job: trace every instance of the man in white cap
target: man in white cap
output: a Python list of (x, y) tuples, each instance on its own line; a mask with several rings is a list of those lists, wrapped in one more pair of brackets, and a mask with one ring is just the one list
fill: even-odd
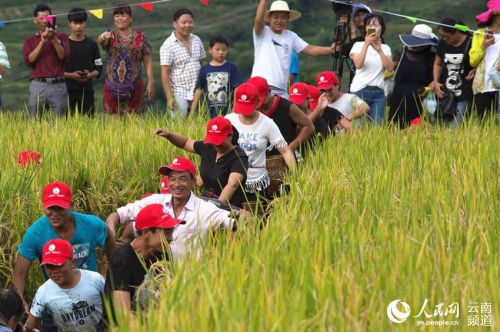
[[(294, 10), (290, 10), (288, 4), (284, 1), (274, 1), (271, 5), (270, 9), (266, 12), (267, 0), (260, 0), (257, 10), (256, 15), (253, 32), (254, 49), (254, 63), (252, 72), (252, 76), (260, 76), (265, 78), (269, 83), (272, 93), (286, 98), (288, 89), (288, 76), (291, 60), (292, 52), (298, 53), (303, 52), (308, 55), (315, 56), (328, 55), (334, 52), (335, 48), (334, 44), (328, 47), (310, 45), (296, 34), (288, 29), (288, 23), (299, 18), (301, 13)], [(269, 26), (265, 26), (265, 22), (269, 22)]]

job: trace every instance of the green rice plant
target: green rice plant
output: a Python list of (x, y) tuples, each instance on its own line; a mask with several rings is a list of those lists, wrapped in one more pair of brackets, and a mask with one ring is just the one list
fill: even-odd
[[(446, 127), (424, 125), (403, 130), (387, 127), (364, 127), (349, 134), (329, 139), (305, 155), (305, 161), (294, 174), (289, 175), (290, 193), (275, 200), (266, 226), (262, 229), (256, 219), (240, 226), (238, 232), (230, 236), (223, 233), (205, 243), (202, 258), (190, 257), (176, 266), (173, 274), (160, 284), (160, 297), (131, 324), (128, 320), (119, 320), (117, 330), (166, 331), (358, 331), (419, 330), (416, 316), (427, 299), (429, 314), (440, 302), (445, 306), (458, 302), (460, 309), (459, 326), (430, 326), (425, 330), (473, 330), (468, 324), (468, 307), (472, 302), (491, 303), (492, 326), (481, 330), (497, 330), (500, 322), (499, 261), (500, 136), (497, 123), (492, 120), (480, 124), (474, 119), (455, 130)], [(175, 156), (187, 154), (164, 141), (152, 138), (154, 128), (165, 127), (196, 139), (203, 139), (206, 120), (200, 116), (185, 120), (152, 113), (147, 115), (112, 119), (105, 116), (29, 121), (16, 114), (0, 114), (0, 139), (3, 147), (0, 151), (0, 237), (4, 240), (0, 250), (0, 277), (9, 282), (17, 245), (27, 227), (41, 215), (40, 193), (44, 184), (56, 179), (68, 182), (75, 191), (75, 209), (105, 217), (116, 208), (136, 199), (143, 193), (157, 191), (159, 182), (158, 167)], [(386, 314), (387, 304), (397, 299), (407, 302), (411, 308), (411, 317), (402, 324), (391, 323)], [(26, 149), (38, 150), (44, 159), (41, 167), (19, 168), (16, 163), (17, 152)], [(39, 273), (30, 276), (31, 294), (41, 281)]]

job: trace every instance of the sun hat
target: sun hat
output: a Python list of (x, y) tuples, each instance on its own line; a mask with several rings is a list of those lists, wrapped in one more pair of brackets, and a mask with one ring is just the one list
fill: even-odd
[(315, 86), (311, 85), (308, 86), (309, 90), (309, 107), (312, 112), (317, 107), (319, 99), (321, 93), (319, 89)]
[(65, 183), (56, 181), (50, 183), (44, 187), (42, 195), (42, 202), (43, 208), (48, 208), (53, 206), (57, 206), (65, 209), (69, 208), (73, 200), (71, 188)]
[(297, 11), (293, 10), (290, 10), (287, 2), (280, 0), (276, 1), (274, 1), (271, 5), (270, 9), (266, 11), (265, 20), (267, 22), (269, 22), (269, 17), (270, 13), (275, 12), (288, 12), (289, 14), (289, 22), (291, 22), (301, 17), (301, 13)]
[(331, 71), (326, 71), (319, 73), (316, 78), (317, 86), (318, 89), (322, 90), (326, 90), (330, 89), (333, 85), (335, 85), (339, 83), (338, 79), (335, 73)]
[(232, 135), (233, 131), (231, 122), (227, 119), (219, 116), (214, 118), (208, 122), (207, 127), (207, 131), (204, 139), (204, 143), (218, 145), (222, 144), (227, 137)]
[(185, 221), (171, 217), (162, 204), (150, 204), (140, 210), (137, 216), (135, 221), (135, 225), (136, 229), (140, 231), (146, 228), (155, 228), (168, 229), (173, 228), (177, 225), (185, 222)]
[(487, 4), (488, 10), (476, 16), (476, 19), (479, 24), (482, 25), (486, 24), (488, 22), (492, 15), (499, 14), (500, 14), (500, 0), (489, 0)]
[(399, 36), (401, 41), (405, 46), (412, 47), (435, 45), (439, 44), (438, 43), (438, 39), (436, 35), (432, 32), (432, 28), (425, 24), (418, 24), (413, 27), (411, 34), (400, 34)]
[(353, 6), (353, 11), (352, 15), (355, 16), (357, 12), (361, 11), (365, 11), (369, 13), (372, 13), (371, 9), (366, 5), (362, 4), (356, 4), (354, 5)]
[(298, 82), (293, 84), (290, 88), (289, 97), (288, 99), (293, 103), (300, 106), (301, 105), (306, 101), (309, 96), (309, 88), (307, 84), (300, 82)]
[(196, 175), (196, 167), (192, 161), (187, 158), (176, 156), (170, 165), (164, 165), (159, 168), (159, 173), (163, 175), (168, 175), (171, 171), (175, 171), (180, 172), (185, 171), (189, 172), (194, 178)]
[(244, 83), (237, 87), (235, 94), (235, 100), (233, 108), (233, 112), (237, 114), (245, 115), (249, 115), (254, 112), (257, 107), (259, 103), (259, 93), (257, 88), (254, 84), (248, 83)]
[(66, 263), (66, 261), (74, 258), (74, 254), (72, 245), (68, 241), (61, 239), (54, 239), (45, 243), (42, 249), (42, 260), (41, 265), (51, 264), (50, 265), (60, 266)]

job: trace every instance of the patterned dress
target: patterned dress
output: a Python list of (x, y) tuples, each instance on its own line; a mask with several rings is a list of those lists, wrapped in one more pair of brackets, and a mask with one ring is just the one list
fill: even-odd
[[(144, 57), (152, 54), (152, 49), (151, 45), (143, 32), (133, 30), (129, 38), (120, 37), (116, 32), (112, 32), (112, 36), (108, 44), (105, 48), (107, 55), (107, 64), (105, 73), (104, 94), (104, 108), (107, 113), (116, 114), (118, 109), (124, 109), (129, 112), (140, 113), (144, 111), (143, 94), (144, 83), (142, 79), (142, 65)], [(119, 83), (123, 84), (132, 83), (134, 88), (129, 99), (125, 101), (118, 101), (111, 96), (110, 89), (111, 83)]]

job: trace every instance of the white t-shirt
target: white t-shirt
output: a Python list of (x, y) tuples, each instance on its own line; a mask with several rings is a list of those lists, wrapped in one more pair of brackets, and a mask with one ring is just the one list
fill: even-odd
[[(350, 116), (354, 110), (366, 103), (354, 94), (344, 93), (339, 99), (328, 105), (331, 107), (336, 109), (346, 117)], [(363, 118), (357, 118), (352, 120), (352, 124), (356, 126), (360, 126)]]
[(299, 53), (309, 44), (302, 39), (295, 33), (289, 30), (285, 30), (280, 34), (276, 34), (266, 25), (262, 32), (258, 37), (253, 30), (254, 54), (254, 63), (251, 77), (260, 76), (266, 79), (269, 85), (288, 91), (287, 85), (292, 53), (293, 51)]
[(43, 285), (38, 288), (31, 307), (30, 312), (35, 318), (42, 318), (44, 311), (48, 308), (52, 313), (54, 322), (59, 330), (66, 331), (95, 331), (97, 325), (102, 318), (103, 308), (101, 295), (104, 291), (105, 280), (103, 276), (96, 272), (85, 270), (79, 270), (81, 274), (79, 283), (74, 288), (66, 289), (60, 288), (56, 283), (49, 279)]
[(489, 46), (486, 50), (484, 58), (485, 64), (485, 79), (484, 92), (494, 92), (499, 90), (495, 87), (488, 74), (490, 69), (495, 66), (497, 58), (500, 56), (500, 34), (495, 34), (495, 43)]
[[(384, 68), (382, 60), (377, 51), (370, 45), (367, 50), (364, 64), (361, 69), (356, 69), (355, 75), (351, 84), (350, 92), (357, 92), (368, 86), (374, 86), (384, 89)], [(350, 52), (350, 56), (361, 53), (362, 48), (365, 42), (355, 42)], [(391, 56), (391, 50), (389, 46), (385, 44), (382, 44), (382, 51), (387, 56)]]
[(252, 192), (263, 190), (269, 186), (269, 178), (266, 166), (266, 149), (270, 150), (274, 147), (279, 148), (286, 146), (287, 144), (278, 127), (273, 120), (259, 112), (259, 117), (255, 123), (251, 125), (246, 125), (241, 123), (236, 113), (232, 113), (225, 116), (239, 132), (239, 138), (238, 142), (240, 146), (246, 153), (248, 157), (248, 170), (245, 191)]

